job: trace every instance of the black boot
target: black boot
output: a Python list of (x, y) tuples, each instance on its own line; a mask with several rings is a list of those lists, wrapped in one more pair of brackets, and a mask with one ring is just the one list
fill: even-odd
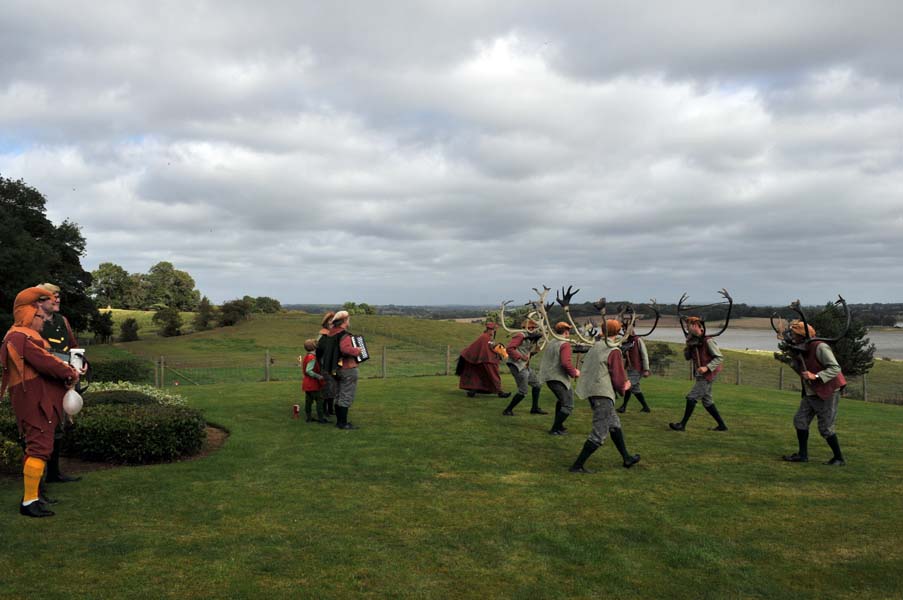
[(55, 439), (51, 457), (47, 464), (46, 477), (46, 481), (55, 483), (76, 482), (82, 479), (81, 477), (71, 477), (62, 473), (59, 468), (61, 439)]
[(678, 431), (684, 431), (687, 423), (691, 416), (694, 411), (697, 402), (696, 400), (686, 399), (685, 413), (682, 420), (676, 423), (669, 423), (669, 427), (673, 430)]
[(514, 416), (513, 409), (524, 399), (524, 394), (516, 393), (508, 405), (505, 409), (502, 414), (506, 416)]
[(834, 434), (824, 439), (831, 448), (834, 454), (834, 456), (828, 461), (823, 464), (833, 466), (845, 466), (845, 461), (841, 452), (838, 440), (836, 434)]
[(539, 405), (539, 400), (541, 391), (541, 387), (532, 387), (532, 405), (530, 413), (535, 414), (544, 415), (549, 413), (541, 409)]
[(568, 415), (564, 413), (559, 409), (556, 409), (554, 421), (552, 427), (549, 432), (550, 435), (565, 435), (566, 431), (563, 427), (563, 423)]
[(629, 390), (627, 390), (624, 395), (622, 405), (615, 410), (619, 413), (626, 413), (626, 408), (632, 392)]
[[(644, 412), (649, 413), (651, 411), (648, 405), (645, 400), (643, 392), (638, 392), (634, 394), (639, 402), (641, 403), (642, 407), (640, 412)], [(626, 404), (626, 399), (625, 402)]]
[(626, 469), (631, 467), (640, 461), (640, 454), (630, 455), (627, 450), (622, 430), (621, 428), (614, 428), (609, 430), (610, 435), (623, 460), (623, 465)]
[(710, 429), (713, 431), (727, 431), (728, 429), (720, 415), (718, 411), (716, 406), (714, 404), (705, 407), (708, 413), (716, 420), (717, 426)]
[(569, 470), (571, 473), (589, 473), (593, 472), (584, 468), (584, 465), (587, 459), (595, 452), (598, 447), (599, 446), (590, 440), (586, 440), (580, 454)]
[(336, 406), (334, 407), (336, 418), (336, 428), (342, 428), (345, 423), (345, 415), (344, 408), (340, 406)]
[(790, 455), (785, 455), (782, 457), (784, 461), (791, 462), (808, 462), (808, 443), (809, 431), (806, 429), (798, 429), (796, 430), (798, 441), (798, 445), (799, 447), (798, 452)]
[(44, 507), (40, 501), (35, 501), (26, 506), (20, 503), (19, 510), (21, 515), (36, 518), (38, 518), (54, 516), (54, 512)]

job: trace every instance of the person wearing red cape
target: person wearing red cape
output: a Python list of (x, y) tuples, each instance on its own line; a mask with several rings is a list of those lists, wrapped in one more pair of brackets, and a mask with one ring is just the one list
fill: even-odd
[(496, 394), (504, 399), (510, 396), (510, 392), (502, 392), (501, 381), (499, 372), (500, 352), (504, 352), (504, 345), (493, 341), (498, 327), (495, 323), (488, 322), (484, 331), (475, 341), (462, 351), (459, 357), (455, 374), (459, 376), (459, 388), (467, 391), (467, 397), (473, 397), (478, 393)]

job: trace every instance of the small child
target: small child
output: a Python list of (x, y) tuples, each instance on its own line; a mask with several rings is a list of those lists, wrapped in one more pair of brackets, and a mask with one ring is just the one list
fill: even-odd
[(320, 367), (315, 355), (317, 344), (315, 340), (309, 339), (304, 342), (304, 348), (307, 353), (301, 360), (301, 364), (303, 371), (302, 389), (305, 393), (305, 406), (306, 422), (314, 421), (311, 413), (313, 404), (316, 403), (317, 415), (316, 421), (320, 423), (329, 423), (324, 414), (324, 401), (320, 392), (324, 384), (324, 379), (320, 372)]

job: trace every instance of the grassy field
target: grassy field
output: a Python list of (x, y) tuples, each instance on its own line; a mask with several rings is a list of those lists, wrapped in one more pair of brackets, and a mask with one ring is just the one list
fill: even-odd
[[(655, 378), (643, 382), (653, 413), (628, 412), (622, 419), (628, 447), (644, 456), (641, 465), (625, 471), (609, 441), (586, 464), (597, 473), (585, 476), (567, 473), (590, 427), (589, 411), (582, 400), (568, 423), (572, 436), (547, 436), (551, 416), (500, 416), (505, 401), (497, 398), (466, 399), (451, 377), (362, 380), (350, 418), (362, 428), (352, 432), (290, 419), (290, 405), (300, 400), (296, 383), (285, 382), (181, 388), (191, 404), (232, 432), (224, 448), (206, 458), (174, 464), (92, 471), (80, 483), (50, 486), (60, 501), (55, 518), (30, 521), (13, 513), (22, 489), (18, 479), (0, 480), (3, 507), (0, 598), (33, 597), (148, 598), (699, 598), (890, 599), (903, 595), (903, 458), (903, 408), (844, 401), (837, 428), (849, 463), (844, 469), (821, 466), (830, 450), (813, 434), (810, 464), (783, 464), (778, 455), (796, 449), (791, 419), (798, 400), (796, 394), (721, 384), (714, 391), (730, 432), (709, 432), (710, 418), (700, 408), (684, 434), (668, 431), (666, 422), (679, 418), (688, 382)], [(546, 389), (542, 404), (553, 403)]]
[[(120, 327), (123, 321), (129, 318), (134, 318), (137, 322), (139, 326), (138, 333), (139, 337), (156, 336), (159, 329), (158, 325), (153, 322), (154, 311), (143, 311), (137, 310), (115, 309), (101, 309), (101, 312), (107, 313), (111, 313), (113, 318), (113, 327), (114, 337), (118, 338), (120, 334)], [(195, 312), (179, 312), (183, 323), (182, 332), (187, 333), (193, 331), (192, 322), (195, 316)]]

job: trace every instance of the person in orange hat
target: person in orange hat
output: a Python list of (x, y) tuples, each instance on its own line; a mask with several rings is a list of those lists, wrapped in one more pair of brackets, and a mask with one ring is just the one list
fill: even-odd
[[(503, 398), (509, 397), (510, 393), (502, 390), (499, 366), (501, 355), (495, 348), (501, 344), (494, 341), (498, 326), (492, 322), (487, 322), (483, 333), (471, 344), (461, 352), (458, 360), (455, 374), (459, 376), (459, 388), (467, 391), (467, 397), (473, 397), (478, 393), (491, 393)], [(501, 350), (505, 350), (503, 344)]]
[(710, 336), (705, 336), (702, 319), (697, 316), (686, 317), (686, 326), (688, 333), (684, 354), (686, 359), (692, 361), (695, 377), (695, 382), (693, 387), (686, 397), (685, 413), (681, 421), (668, 424), (671, 429), (677, 431), (684, 431), (697, 403), (701, 399), (703, 406), (716, 422), (717, 426), (711, 429), (715, 431), (724, 431), (728, 429), (713, 400), (712, 391), (714, 380), (722, 368), (723, 356), (714, 338)]
[(542, 336), (537, 330), (538, 324), (531, 319), (526, 319), (523, 326), (527, 333), (517, 332), (505, 347), (508, 355), (507, 365), (517, 385), (517, 391), (503, 414), (513, 415), (513, 409), (526, 397), (529, 387), (532, 395), (532, 407), (529, 413), (543, 415), (548, 413), (540, 408), (539, 401), (542, 385), (535, 369), (530, 367), (530, 359), (539, 352), (539, 342)]
[[(588, 401), (593, 412), (592, 429), (578, 457), (569, 470), (575, 473), (591, 473), (584, 466), (587, 459), (603, 444), (606, 437), (610, 435), (622, 458), (623, 468), (630, 468), (640, 461), (640, 454), (630, 454), (627, 449), (619, 418), (615, 410), (614, 403), (616, 394), (623, 394), (630, 389), (631, 385), (624, 368), (621, 353), (616, 345), (597, 341), (585, 356), (583, 363), (583, 371), (576, 387), (576, 393)], [(607, 319), (604, 326), (605, 330), (603, 334), (609, 338), (615, 338), (621, 330), (622, 326), (621, 322), (615, 319)]]
[[(548, 341), (543, 353), (540, 369), (540, 380), (545, 383), (557, 398), (554, 422), (548, 434), (553, 435), (564, 435), (567, 431), (564, 423), (574, 409), (574, 397), (570, 379), (580, 377), (580, 371), (572, 365), (572, 349), (570, 343), (553, 337)], [(557, 322), (554, 327), (555, 333), (566, 339), (570, 337), (571, 325), (565, 322)]]
[(62, 400), (66, 390), (78, 382), (79, 372), (49, 352), (47, 343), (40, 334), (44, 321), (51, 316), (44, 305), (53, 293), (38, 286), (22, 290), (16, 297), (13, 305), (14, 325), (9, 329), (0, 345), (0, 364), (4, 366), (0, 399), (8, 387), (19, 430), (26, 443), (26, 458), (23, 468), (24, 492), (19, 514), (31, 517), (48, 517), (54, 514), (39, 499), (39, 487), (46, 465), (52, 454), (55, 430), (62, 417)]
[(808, 445), (809, 429), (812, 419), (817, 417), (819, 432), (832, 450), (834, 456), (824, 464), (831, 466), (844, 466), (845, 462), (835, 430), (835, 425), (840, 395), (847, 382), (829, 344), (819, 340), (811, 340), (816, 334), (815, 329), (808, 324), (808, 332), (801, 321), (795, 319), (790, 326), (792, 347), (798, 358), (799, 364), (794, 363), (794, 369), (799, 373), (802, 384), (801, 402), (794, 419), (799, 448), (797, 453), (783, 456), (783, 460), (790, 462), (808, 462)]

